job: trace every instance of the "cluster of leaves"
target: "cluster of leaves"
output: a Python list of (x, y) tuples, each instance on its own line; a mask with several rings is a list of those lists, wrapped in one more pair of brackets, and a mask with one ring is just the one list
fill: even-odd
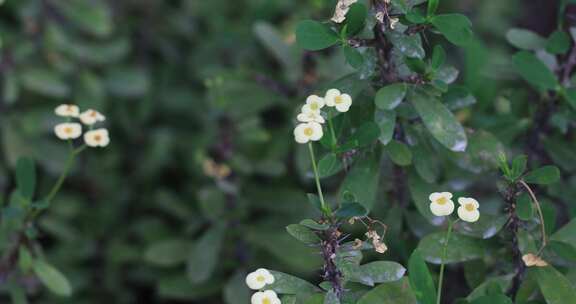
[[(334, 87), (354, 96), (351, 112), (333, 118), (337, 141), (326, 133), (321, 143), (319, 169), (329, 202), (342, 204), (337, 214), (347, 235), (361, 238), (365, 230), (345, 223), (348, 218), (369, 214), (388, 225), (386, 255), (375, 254), (369, 244), (355, 250), (346, 238), (335, 258), (347, 284), (343, 303), (433, 303), (444, 222), (430, 213), (427, 194), (440, 190), (473, 194), (481, 203), (482, 218), (475, 225), (459, 224), (448, 248), (446, 302), (458, 298), (461, 303), (510, 303), (510, 289), (519, 270), (512, 241), (516, 236), (521, 253), (534, 252), (541, 237), (540, 219), (527, 192), (517, 187), (522, 180), (533, 187), (540, 203), (549, 240), (543, 256), (552, 266), (524, 271), (516, 297), (517, 303), (565, 303), (574, 297), (576, 250), (576, 208), (571, 200), (576, 194), (573, 92), (571, 57), (574, 44), (567, 19), (549, 39), (525, 30), (513, 29), (506, 36), (512, 45), (523, 51), (513, 57), (501, 44), (488, 45), (472, 33), (472, 24), (465, 15), (440, 13), (461, 1), (439, 1), (393, 0), (382, 23), (375, 16), (386, 1), (360, 1), (352, 6), (343, 25), (302, 19), (328, 20), (336, 1), (241, 0), (177, 1), (8, 0), (0, 8), (1, 65), (0, 137), (0, 259), (13, 244), (27, 203), (46, 209), (35, 193), (46, 193), (64, 166), (66, 147), (51, 136), (53, 106), (72, 100), (82, 107), (106, 111), (115, 141), (106, 152), (80, 161), (61, 192), (34, 226), (8, 270), (0, 267), (0, 302), (25, 303), (26, 298), (51, 303), (149, 303), (174, 300), (235, 304), (249, 303), (249, 293), (243, 281), (247, 271), (260, 267), (275, 269), (276, 284), (269, 286), (283, 296), (283, 303), (336, 303), (329, 284), (321, 282), (317, 272), (322, 266), (318, 245), (329, 225), (317, 220), (316, 199), (312, 194), (307, 205), (303, 189), (314, 192), (308, 150), (292, 143), (293, 115), (306, 95)], [(483, 35), (501, 37), (520, 7), (505, 1), (478, 1), (473, 15)], [(206, 160), (229, 167), (230, 172), (221, 176), (206, 173)], [(509, 169), (498, 157), (503, 153), (528, 155), (514, 160)], [(512, 214), (521, 221), (516, 234), (507, 227)], [(502, 192), (514, 189), (514, 211)], [(388, 25), (388, 17), (401, 19), (393, 31)], [(22, 155), (36, 159), (36, 171), (31, 160), (17, 161)]]

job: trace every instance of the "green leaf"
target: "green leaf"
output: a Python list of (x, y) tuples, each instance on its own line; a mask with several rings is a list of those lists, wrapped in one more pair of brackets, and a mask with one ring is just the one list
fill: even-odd
[(410, 149), (407, 145), (402, 142), (395, 140), (391, 140), (389, 144), (385, 146), (385, 150), (390, 158), (396, 165), (403, 166), (409, 166), (412, 162), (412, 153)]
[(380, 130), (380, 135), (378, 139), (382, 144), (386, 145), (392, 140), (396, 123), (396, 112), (392, 111), (383, 111), (376, 109), (374, 115), (374, 119), (375, 123), (379, 126)]
[(378, 125), (374, 122), (369, 121), (361, 125), (352, 135), (349, 139), (347, 145), (350, 145), (351, 147), (358, 148), (370, 145), (380, 137), (380, 129)]
[(545, 267), (537, 267), (532, 269), (536, 274), (536, 280), (545, 299), (547, 304), (572, 304), (576, 303), (576, 287), (561, 273), (552, 266)]
[(387, 33), (387, 36), (398, 51), (404, 55), (409, 58), (422, 59), (425, 57), (425, 51), (422, 45), (421, 36), (418, 34), (407, 35), (394, 31)]
[(354, 68), (358, 69), (362, 66), (364, 59), (361, 53), (355, 48), (351, 47), (347, 45), (344, 45), (343, 48), (344, 54), (347, 62)]
[(521, 51), (513, 56), (512, 61), (515, 69), (520, 75), (524, 79), (532, 85), (540, 90), (554, 90), (558, 86), (558, 82), (555, 76), (552, 72), (541, 60), (531, 53), (525, 51)]
[(514, 180), (520, 178), (525, 171), (527, 166), (527, 160), (528, 160), (526, 155), (518, 155), (518, 156), (514, 158), (513, 163), (512, 161), (511, 178)]
[(321, 202), (318, 196), (318, 195), (312, 193), (308, 193), (307, 196), (308, 199), (311, 204), (318, 210), (322, 212), (323, 211), (322, 209)]
[(341, 218), (345, 219), (353, 217), (363, 217), (367, 215), (368, 211), (362, 204), (353, 202), (351, 203), (343, 203), (341, 207), (335, 212), (335, 216)]
[(373, 156), (361, 160), (355, 164), (355, 165), (345, 178), (339, 192), (339, 197), (342, 197), (344, 193), (349, 192), (355, 195), (357, 202), (363, 205), (366, 209), (370, 210), (374, 204), (375, 199), (378, 186), (380, 172), (377, 159)]
[(330, 226), (327, 224), (321, 224), (316, 222), (316, 221), (309, 219), (305, 219), (300, 222), (300, 225), (302, 225), (311, 229), (315, 230), (319, 230), (321, 231), (329, 229)]
[(509, 298), (502, 294), (493, 294), (491, 295), (482, 296), (469, 303), (472, 304), (513, 304), (512, 300), (509, 299)]
[(562, 31), (555, 31), (549, 38), (546, 43), (546, 51), (552, 54), (564, 54), (570, 49), (570, 45), (571, 41), (570, 36), (566, 32)]
[(189, 280), (194, 284), (206, 282), (211, 276), (220, 260), (220, 252), (225, 230), (223, 226), (216, 226), (204, 233), (204, 234), (200, 239), (196, 241), (189, 253), (187, 261), (187, 272)]
[(72, 288), (67, 278), (57, 269), (43, 260), (41, 259), (36, 259), (33, 264), (33, 268), (34, 272), (38, 278), (49, 290), (55, 294), (68, 297), (72, 294)]
[(364, 27), (367, 15), (367, 10), (365, 5), (361, 3), (353, 3), (349, 8), (349, 10), (346, 16), (347, 36), (352, 36), (356, 34), (361, 31)]
[(304, 49), (313, 51), (320, 50), (327, 48), (336, 44), (339, 40), (338, 34), (330, 29), (327, 25), (315, 21), (309, 20), (305, 20), (298, 23), (296, 30), (296, 36), (297, 42), (300, 47)]
[[(479, 239), (455, 233), (453, 233), (450, 238), (446, 256), (443, 263), (447, 264), (458, 263), (482, 258), (488, 255), (490, 247), (487, 242)], [(441, 264), (442, 251), (446, 240), (446, 232), (436, 232), (438, 233), (429, 234), (420, 241), (418, 248), (426, 261), (435, 264)]]
[(51, 70), (38, 68), (31, 68), (23, 70), (19, 73), (20, 81), (25, 88), (31, 91), (45, 96), (57, 98), (66, 98), (70, 93), (70, 88), (61, 75)]
[(433, 50), (432, 58), (431, 63), (432, 68), (435, 70), (439, 69), (445, 62), (446, 58), (446, 53), (442, 47), (441, 45), (436, 45)]
[(429, 270), (421, 254), (417, 249), (412, 254), (409, 260), (408, 265), (408, 269), (410, 282), (415, 295), (419, 303), (424, 304), (435, 304), (437, 295), (437, 293), (435, 285)]
[(506, 37), (509, 43), (518, 48), (524, 50), (534, 50), (543, 49), (546, 44), (546, 40), (542, 37), (536, 33), (529, 30), (516, 28), (512, 28), (506, 33)]
[(564, 97), (571, 107), (575, 110), (576, 110), (576, 88), (569, 88), (565, 90), (565, 94), (563, 94)]
[(533, 206), (532, 201), (530, 197), (527, 193), (523, 193), (522, 195), (518, 197), (516, 205), (516, 213), (517, 215), (521, 220), (528, 221), (532, 219), (534, 214)]
[(18, 159), (16, 166), (16, 185), (18, 189), (20, 195), (29, 201), (33, 198), (36, 186), (36, 172), (35, 168), (34, 159), (22, 157)]
[(185, 262), (191, 247), (190, 243), (188, 241), (181, 239), (170, 239), (156, 242), (152, 244), (145, 250), (144, 254), (144, 258), (147, 262), (155, 264), (161, 266), (171, 266), (179, 264)]
[(426, 17), (422, 15), (422, 14), (419, 10), (415, 9), (412, 9), (405, 15), (406, 19), (411, 22), (417, 24), (421, 24), (426, 22), (427, 21)]
[(527, 183), (538, 184), (546, 185), (558, 182), (560, 179), (560, 173), (559, 169), (555, 166), (550, 165), (548, 166), (544, 166), (527, 173), (524, 179)]
[(362, 296), (356, 304), (376, 304), (374, 303), (383, 304), (417, 304), (417, 300), (412, 291), (408, 278), (404, 278), (404, 279), (394, 282), (385, 283), (378, 286), (369, 291)]
[(318, 171), (320, 177), (322, 178), (331, 176), (341, 171), (343, 167), (342, 163), (338, 157), (334, 153), (330, 153), (322, 157), (318, 163)]
[(113, 25), (112, 14), (109, 7), (106, 2), (99, 1), (77, 0), (69, 0), (65, 1), (57, 1), (54, 5), (58, 6), (64, 15), (81, 29), (98, 36), (106, 36), (111, 34), (113, 30)]
[(429, 17), (434, 15), (436, 12), (439, 4), (439, 0), (428, 0), (428, 5), (427, 14)]
[(378, 108), (382, 110), (392, 110), (398, 106), (402, 101), (405, 98), (408, 87), (405, 83), (398, 83), (389, 85), (379, 89), (376, 94), (375, 99), (375, 103)]
[(574, 219), (560, 229), (551, 236), (550, 239), (556, 241), (566, 243), (570, 245), (576, 249), (576, 219)]
[(320, 238), (313, 232), (308, 228), (302, 225), (298, 224), (291, 224), (286, 227), (287, 232), (292, 236), (298, 240), (306, 244), (316, 244), (320, 242)]
[(473, 33), (471, 29), (472, 25), (470, 21), (466, 16), (459, 14), (446, 14), (444, 15), (438, 15), (431, 18), (431, 22), (437, 30), (443, 34), (447, 39), (447, 40), (456, 45), (461, 46), (467, 46), (471, 41), (473, 37)]
[(416, 110), (422, 119), (429, 132), (442, 144), (449, 149), (455, 152), (461, 152), (466, 150), (467, 144), (467, 139), (465, 131), (463, 127), (448, 109), (434, 97), (420, 92), (415, 92), (410, 99)]
[(406, 269), (401, 265), (395, 262), (387, 261), (376, 261), (359, 266), (351, 275), (348, 279), (353, 282), (357, 282), (369, 286), (373, 286), (377, 283), (393, 282), (399, 280), (404, 276)]
[(277, 271), (270, 270), (270, 272), (274, 277), (276, 281), (272, 284), (266, 286), (266, 289), (273, 290), (280, 294), (288, 294), (303, 295), (312, 294), (319, 290), (315, 286), (308, 282), (302, 279)]
[(256, 22), (254, 25), (254, 32), (264, 46), (282, 65), (285, 69), (290, 70), (290, 74), (299, 71), (298, 63), (299, 59), (296, 52), (283, 40), (280, 33), (270, 24), (263, 22)]

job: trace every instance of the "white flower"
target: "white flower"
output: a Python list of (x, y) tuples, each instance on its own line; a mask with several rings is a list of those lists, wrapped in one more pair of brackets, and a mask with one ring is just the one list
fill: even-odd
[(265, 290), (267, 291), (259, 292), (257, 292), (251, 296), (251, 304), (281, 304), (281, 302), (276, 293), (272, 290)]
[(449, 192), (438, 192), (430, 194), (429, 199), (431, 202), (430, 209), (433, 214), (437, 216), (446, 216), (451, 214), (454, 210), (454, 203), (452, 200), (453, 195)]
[(314, 122), (322, 124), (322, 123), (326, 122), (319, 112), (309, 111), (307, 112), (303, 112), (299, 114), (298, 113), (297, 119), (298, 121), (303, 122)]
[(302, 113), (315, 112), (319, 113), (321, 108), (324, 107), (325, 103), (324, 99), (316, 95), (312, 95), (307, 98), (306, 103), (302, 108)]
[(479, 204), (475, 199), (471, 198), (462, 197), (457, 200), (461, 206), (458, 209), (458, 215), (463, 221), (470, 222), (475, 222), (479, 219), (480, 215), (478, 210)]
[(317, 141), (321, 139), (323, 135), (322, 127), (319, 123), (315, 122), (310, 122), (306, 123), (302, 123), (296, 126), (294, 130), (294, 134), (296, 142), (304, 144), (310, 141)]
[(97, 111), (90, 109), (80, 114), (80, 120), (86, 125), (92, 125), (98, 122), (106, 121), (105, 120), (105, 116), (100, 113)]
[(75, 139), (81, 136), (82, 132), (82, 128), (81, 124), (77, 123), (61, 123), (57, 125), (56, 125), (54, 129), (54, 131), (57, 137), (64, 140), (73, 139)]
[(62, 104), (55, 108), (55, 114), (59, 116), (66, 117), (78, 117), (79, 115), (79, 107), (75, 105), (69, 104)]
[(347, 112), (349, 109), (352, 103), (352, 99), (350, 95), (346, 94), (342, 94), (338, 89), (331, 89), (326, 92), (325, 99), (326, 105), (331, 107), (335, 106), (338, 111), (341, 112)]
[(246, 280), (245, 278), (246, 283), (249, 288), (254, 290), (258, 290), (262, 289), (265, 285), (269, 284), (273, 284), (275, 280), (273, 275), (267, 270), (267, 269), (261, 268), (247, 275)]
[(84, 134), (84, 138), (86, 145), (90, 146), (91, 147), (105, 147), (109, 144), (110, 140), (108, 130), (103, 128), (98, 129), (89, 131)]

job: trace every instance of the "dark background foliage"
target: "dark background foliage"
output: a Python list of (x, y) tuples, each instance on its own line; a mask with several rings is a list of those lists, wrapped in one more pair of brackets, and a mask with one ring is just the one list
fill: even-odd
[[(308, 93), (320, 94), (336, 80), (354, 71), (345, 63), (340, 51), (305, 52), (295, 46), (295, 24), (302, 19), (328, 20), (336, 1), (310, 0), (171, 0), (8, 0), (0, 9), (0, 35), (2, 42), (0, 65), (0, 190), (5, 204), (15, 186), (13, 171), (18, 156), (32, 156), (38, 161), (39, 192), (46, 193), (62, 169), (67, 146), (55, 138), (51, 129), (57, 121), (52, 113), (55, 105), (71, 102), (105, 112), (113, 143), (106, 149), (86, 151), (47, 213), (38, 221), (39, 241), (48, 260), (66, 274), (75, 289), (71, 299), (51, 295), (32, 275), (21, 275), (16, 280), (29, 291), (33, 303), (248, 303), (249, 292), (243, 284), (246, 272), (261, 266), (305, 277), (317, 283), (320, 260), (316, 250), (300, 244), (285, 232), (285, 226), (315, 215), (304, 194), (315, 190), (308, 172), (307, 151), (292, 141), (293, 116)], [(505, 33), (512, 27), (528, 28), (546, 37), (556, 28), (559, 2), (546, 0), (469, 1), (443, 0), (439, 11), (464, 13), (471, 18), (479, 43), (460, 49), (446, 44), (449, 63), (460, 69), (459, 84), (469, 88), (477, 102), (454, 112), (463, 125), (474, 132), (467, 154), (436, 153), (422, 156), (433, 165), (435, 183), (478, 197), (494, 214), (503, 203), (496, 182), (499, 175), (494, 155), (484, 151), (506, 151), (511, 155), (527, 153), (531, 167), (554, 163), (562, 169), (562, 182), (538, 191), (543, 195), (551, 227), (563, 227), (576, 212), (574, 111), (542, 104), (538, 93), (517, 77), (510, 62), (515, 49), (506, 42)], [(415, 210), (409, 187), (410, 177), (396, 172), (389, 160), (383, 159), (372, 215), (390, 225), (386, 258), (404, 263), (420, 238), (434, 229)], [(448, 267), (448, 299), (465, 296), (492, 273), (486, 273), (483, 264), (470, 262), (461, 267)], [(206, 175), (203, 166), (208, 158), (231, 167), (232, 176), (219, 181)], [(345, 173), (324, 180), (328, 193), (336, 193)], [(0, 302), (7, 302), (12, 282), (0, 283)], [(0, 249), (6, 250), (9, 238), (0, 239)], [(576, 271), (568, 272), (573, 284), (576, 280)], [(568, 22), (574, 21), (569, 9)]]

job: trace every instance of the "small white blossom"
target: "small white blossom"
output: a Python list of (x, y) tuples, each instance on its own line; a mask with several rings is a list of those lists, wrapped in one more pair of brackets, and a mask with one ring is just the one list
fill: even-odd
[(480, 213), (478, 209), (479, 208), (479, 204), (475, 199), (471, 198), (462, 197), (457, 200), (461, 206), (458, 209), (458, 215), (463, 221), (470, 222), (477, 222), (480, 216)]
[(308, 112), (303, 112), (299, 114), (298, 113), (297, 119), (298, 121), (303, 122), (314, 122), (322, 124), (326, 121), (325, 120), (319, 112), (310, 111)]
[(106, 147), (110, 142), (109, 134), (107, 129), (101, 128), (89, 131), (84, 134), (84, 138), (86, 145), (90, 146), (91, 147)]
[(66, 117), (78, 117), (79, 115), (79, 107), (75, 105), (69, 104), (62, 104), (55, 108), (55, 114), (59, 116)]
[(303, 114), (304, 113), (312, 111), (313, 112), (318, 112), (324, 107), (325, 103), (324, 99), (323, 98), (316, 95), (311, 95), (306, 99), (306, 103), (302, 109)]
[(269, 284), (273, 284), (275, 280), (273, 275), (267, 270), (267, 269), (261, 268), (247, 275), (246, 279), (245, 280), (246, 283), (249, 288), (254, 290), (258, 290), (262, 289), (265, 285)]
[(273, 290), (267, 290), (265, 291), (256, 292), (256, 293), (252, 295), (251, 300), (251, 304), (281, 304), (281, 301)]
[(302, 123), (296, 126), (294, 130), (294, 134), (296, 142), (304, 144), (310, 141), (317, 141), (321, 139), (323, 135), (322, 127), (319, 123), (315, 122), (310, 122), (306, 123)]
[(453, 195), (449, 192), (438, 192), (430, 194), (429, 199), (431, 202), (430, 209), (433, 214), (437, 216), (446, 216), (452, 214), (455, 208), (454, 203), (452, 200)]
[(98, 122), (106, 121), (105, 120), (105, 116), (95, 110), (90, 109), (80, 114), (80, 120), (86, 125), (92, 125)]
[(82, 132), (82, 128), (81, 124), (77, 123), (61, 123), (57, 125), (56, 125), (54, 129), (54, 131), (57, 137), (64, 140), (73, 139), (75, 139), (81, 136)]
[(347, 112), (349, 109), (352, 103), (352, 99), (350, 95), (346, 94), (342, 94), (338, 89), (331, 89), (327, 91), (327, 92), (324, 99), (327, 106), (334, 107), (340, 112)]

